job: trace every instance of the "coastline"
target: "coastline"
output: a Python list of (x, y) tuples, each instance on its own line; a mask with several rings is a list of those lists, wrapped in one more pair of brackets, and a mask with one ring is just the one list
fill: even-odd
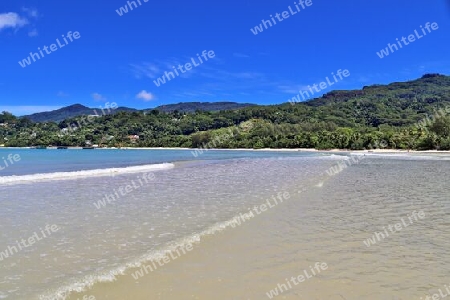
[[(392, 149), (353, 150), (349, 149), (333, 149), (323, 150), (311, 148), (262, 148), (258, 149), (250, 148), (199, 148), (173, 147), (123, 147), (119, 148), (111, 147), (112, 148), (105, 147), (103, 148), (96, 148), (91, 150), (189, 150), (193, 151), (197, 150), (210, 151), (262, 151), (285, 152), (313, 152), (336, 153), (380, 153), (387, 154), (385, 153), (394, 154), (415, 154), (413, 153), (422, 154), (450, 154), (450, 151), (446, 150), (414, 150)], [(0, 149), (35, 149), (31, 147), (0, 147)], [(83, 150), (83, 147), (69, 147), (63, 150)], [(48, 147), (42, 150), (58, 150), (57, 147)]]

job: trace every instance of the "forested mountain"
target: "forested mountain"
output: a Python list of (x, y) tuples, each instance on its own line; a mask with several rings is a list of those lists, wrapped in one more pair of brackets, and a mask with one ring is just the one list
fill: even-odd
[(103, 146), (191, 147), (242, 148), (277, 148), (360, 149), (373, 147), (385, 143), (388, 148), (399, 149), (450, 149), (450, 77), (436, 74), (428, 74), (417, 80), (365, 87), (361, 90), (347, 91), (334, 91), (311, 101), (268, 106), (250, 106), (239, 109), (214, 112), (198, 110), (192, 113), (178, 111), (164, 112), (155, 109), (148, 111), (122, 112), (97, 118), (79, 117), (65, 120), (59, 123), (33, 123), (25, 119), (17, 119), (9, 114), (0, 115), (0, 123), (8, 123), (0, 126), (0, 143), (10, 146), (55, 145), (77, 146), (84, 145), (86, 141)]
[[(60, 122), (66, 119), (86, 115), (101, 115), (112, 114), (123, 111), (131, 112), (138, 111), (137, 109), (125, 107), (113, 107), (113, 109), (104, 105), (103, 110), (100, 108), (90, 108), (79, 104), (75, 104), (70, 106), (65, 107), (53, 111), (37, 113), (23, 117), (35, 122)], [(243, 104), (232, 102), (187, 102), (185, 103), (172, 104), (159, 106), (154, 109), (164, 112), (171, 112), (175, 111), (191, 113), (197, 111), (216, 111), (237, 109), (255, 105), (247, 103)], [(145, 109), (141, 111), (148, 111), (153, 109)]]
[(60, 122), (66, 119), (84, 115), (104, 115), (121, 111), (136, 111), (136, 109), (121, 107), (116, 108), (113, 110), (108, 111), (107, 107), (102, 110), (98, 108), (91, 108), (84, 106), (80, 104), (75, 104), (70, 106), (65, 107), (53, 111), (37, 113), (25, 116), (23, 117), (35, 122)]
[(238, 109), (251, 106), (255, 106), (255, 104), (246, 103), (240, 104), (242, 103), (230, 102), (183, 102), (185, 103), (172, 104), (159, 106), (154, 109), (164, 112), (173, 112), (175, 111), (192, 113), (198, 111), (208, 111), (213, 112), (217, 111), (230, 110)]

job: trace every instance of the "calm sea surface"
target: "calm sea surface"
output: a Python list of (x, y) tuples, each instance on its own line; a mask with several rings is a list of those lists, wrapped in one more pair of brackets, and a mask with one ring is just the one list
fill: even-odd
[[(318, 262), (326, 262), (328, 269), (280, 293), (278, 299), (420, 299), (450, 284), (449, 186), (445, 179), (450, 173), (450, 162), (446, 156), (371, 155), (359, 156), (293, 152), (209, 151), (195, 158), (188, 150), (32, 150), (0, 149), (0, 174), (0, 299), (81, 299), (88, 296), (105, 299), (268, 299), (268, 293), (293, 276), (297, 276)], [(424, 211), (424, 216), (368, 246), (364, 243), (375, 234), (408, 218), (414, 212)], [(133, 277), (145, 266), (160, 260), (166, 253), (192, 244), (194, 249), (178, 257), (172, 257), (163, 265), (139, 278)], [(271, 204), (239, 225), (232, 221), (262, 204)], [(18, 153), (21, 159), (6, 168), (3, 159)]]

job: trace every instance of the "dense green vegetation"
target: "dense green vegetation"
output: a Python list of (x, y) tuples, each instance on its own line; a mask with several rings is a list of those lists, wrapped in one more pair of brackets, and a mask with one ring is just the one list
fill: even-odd
[[(104, 146), (169, 147), (261, 148), (272, 148), (363, 149), (383, 142), (391, 149), (433, 149), (450, 150), (450, 77), (436, 74), (428, 74), (419, 79), (408, 82), (365, 87), (361, 90), (349, 91), (334, 91), (311, 101), (293, 104), (289, 103), (270, 106), (254, 106), (233, 110), (213, 112), (199, 111), (192, 113), (175, 111), (171, 112), (152, 111), (121, 112), (96, 118), (79, 117), (65, 120), (59, 123), (34, 123), (23, 118), (17, 118), (8, 113), (0, 114), (0, 144), (7, 146), (61, 145), (68, 146), (83, 146), (87, 141)], [(75, 123), (79, 129), (71, 130)]]
[(208, 111), (212, 112), (215, 111), (232, 110), (245, 107), (254, 106), (254, 104), (247, 103), (225, 102), (184, 102), (182, 103), (163, 105), (157, 107), (154, 109), (164, 112), (172, 112), (176, 111), (183, 112), (193, 113), (197, 111)]
[[(36, 113), (25, 117), (34, 122), (60, 122), (66, 119), (84, 115), (101, 115), (112, 114), (123, 111), (128, 112), (135, 112), (140, 110), (126, 107), (117, 107), (116, 102), (108, 102), (99, 108), (91, 108), (78, 104), (71, 105), (63, 108), (47, 112)], [(153, 109), (163, 112), (173, 112), (175, 111), (192, 113), (199, 110), (204, 111), (216, 111), (229, 110), (252, 106), (253, 104), (238, 103), (232, 102), (217, 102), (213, 103), (205, 102), (186, 102), (184, 103), (172, 104), (159, 106)], [(149, 109), (145, 109), (141, 112), (149, 111)]]

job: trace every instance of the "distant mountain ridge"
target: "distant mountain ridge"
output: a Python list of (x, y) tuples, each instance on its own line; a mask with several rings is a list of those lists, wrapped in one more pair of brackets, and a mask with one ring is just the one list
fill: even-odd
[(101, 115), (112, 114), (123, 111), (130, 112), (142, 111), (159, 110), (163, 112), (171, 112), (175, 111), (184, 112), (194, 112), (198, 110), (205, 111), (211, 111), (232, 110), (255, 105), (255, 104), (246, 103), (242, 104), (234, 102), (186, 102), (183, 103), (164, 105), (151, 109), (145, 109), (141, 110), (125, 107), (119, 107), (113, 110), (111, 108), (108, 113), (108, 109), (94, 108), (90, 108), (80, 104), (75, 104), (55, 110), (46, 112), (42, 112), (24, 116), (23, 117), (37, 123), (46, 122), (60, 122), (67, 119), (83, 115)]
[[(395, 82), (383, 85), (377, 84), (368, 86), (355, 90), (333, 90), (319, 97), (299, 102), (300, 93), (289, 100), (290, 103), (268, 106), (245, 103), (225, 102), (189, 102), (159, 106), (152, 109), (137, 110), (125, 107), (117, 108), (113, 113), (122, 111), (135, 112), (148, 112), (152, 110), (158, 110), (162, 112), (169, 113), (176, 111), (180, 112), (211, 111), (235, 111), (255, 107), (255, 111), (264, 111), (279, 110), (291, 115), (289, 119), (279, 114), (268, 119), (272, 120), (287, 120), (299, 122), (314, 117), (319, 122), (332, 122), (339, 126), (355, 126), (356, 123), (364, 125), (377, 126), (384, 124), (391, 126), (404, 126), (416, 122), (426, 114), (433, 114), (435, 110), (443, 106), (450, 105), (450, 76), (438, 74), (425, 74), (421, 78), (404, 82)], [(83, 115), (98, 114), (102, 114), (100, 109), (90, 108), (77, 104), (54, 111), (39, 113), (27, 116), (31, 121), (38, 122), (52, 121), (57, 122)], [(292, 112), (294, 107), (303, 112), (293, 116)], [(314, 115), (309, 111), (315, 109)], [(254, 116), (260, 118), (260, 113)]]
[[(38, 123), (31, 123), (27, 118), (19, 119), (8, 113), (0, 113), (0, 141), (4, 139), (6, 147), (21, 147), (45, 145), (68, 146), (84, 146), (84, 142), (88, 140), (91, 144), (112, 147), (138, 147), (225, 148), (229, 149), (240, 148), (300, 148), (360, 150), (377, 148), (431, 150), (450, 150), (450, 76), (435, 74), (425, 74), (421, 78), (404, 82), (395, 82), (384, 85), (370, 85), (357, 90), (337, 90), (331, 91), (318, 98), (297, 102), (298, 95), (284, 103), (276, 105), (258, 105), (238, 109), (215, 112), (201, 111), (202, 104), (194, 103), (166, 106), (161, 109), (197, 109), (195, 113), (181, 114), (177, 111), (166, 113), (150, 110), (134, 112), (121, 112), (114, 115), (101, 118), (95, 118), (90, 122), (84, 122), (79, 116), (76, 124), (78, 129), (62, 135), (62, 129), (72, 127), (74, 120), (68, 120), (60, 124), (49, 122), (45, 125)], [(72, 110), (79, 111), (85, 107), (71, 106)], [(214, 109), (208, 104), (202, 108)], [(230, 136), (231, 131), (233, 138), (223, 138)]]
[[(99, 108), (91, 108), (84, 106), (80, 104), (75, 104), (55, 110), (46, 112), (35, 113), (30, 115), (22, 116), (36, 123), (45, 122), (59, 122), (69, 118), (71, 118), (83, 115), (104, 115), (108, 114), (108, 109), (104, 108), (103, 111)], [(114, 113), (120, 111), (137, 111), (134, 109), (123, 107), (119, 107), (114, 110), (110, 109), (111, 113)]]

